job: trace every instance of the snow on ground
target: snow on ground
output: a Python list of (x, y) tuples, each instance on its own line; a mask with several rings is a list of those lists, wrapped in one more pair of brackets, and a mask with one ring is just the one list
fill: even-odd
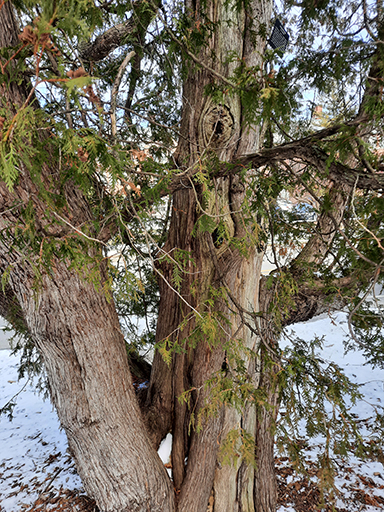
[(45, 401), (36, 393), (27, 378), (18, 382), (17, 373), (17, 364), (19, 358), (10, 354), (11, 350), (0, 350), (0, 407), (5, 405), (16, 393), (20, 392), (14, 412), (14, 418), (11, 422), (5, 415), (0, 416), (0, 510), (6, 512), (18, 512), (23, 509), (23, 505), (33, 504), (43, 494), (48, 492), (53, 485), (57, 490), (61, 487), (78, 491), (82, 490), (81, 482), (76, 472), (71, 458), (67, 452), (67, 442), (65, 434), (60, 428), (58, 418), (49, 401)]
[[(38, 508), (37, 503), (43, 503), (46, 496), (50, 497), (50, 504), (55, 501), (53, 497), (67, 493), (79, 496), (84, 492), (67, 449), (65, 434), (60, 428), (57, 416), (49, 401), (44, 401), (26, 381), (17, 381), (17, 357), (10, 355), (10, 350), (0, 350), (0, 408), (20, 390), (12, 423), (4, 416), (0, 416), (0, 512), (12, 512), (46, 510), (93, 510), (82, 508), (60, 508), (57, 504)], [(309, 339), (318, 336), (325, 336), (323, 357), (339, 364), (353, 381), (361, 384), (365, 399), (354, 410), (361, 420), (365, 420), (373, 415), (373, 406), (382, 408), (384, 404), (384, 371), (365, 366), (362, 354), (358, 352), (349, 352), (345, 356), (342, 341), (348, 332), (345, 313), (338, 313), (331, 318), (323, 316), (308, 322), (295, 325), (293, 330), (300, 338)], [(339, 493), (336, 504), (340, 511), (359, 511), (376, 512), (384, 509), (384, 471), (381, 463), (374, 461), (363, 461), (351, 456), (347, 461), (336, 461), (338, 468), (336, 483)], [(316, 470), (309, 471), (310, 480), (295, 474), (287, 458), (277, 457), (280, 503), (279, 512), (311, 511), (318, 489), (310, 483), (316, 480)], [(321, 439), (316, 439), (309, 444), (305, 454), (309, 468), (316, 456)], [(164, 463), (168, 462), (172, 436), (168, 436), (160, 448), (160, 454)]]
[[(346, 313), (338, 312), (331, 317), (324, 315), (307, 322), (296, 324), (290, 328), (292, 334), (304, 340), (308, 340), (324, 336), (324, 344), (320, 355), (327, 361), (333, 361), (341, 367), (346, 375), (352, 382), (360, 384), (360, 391), (364, 395), (364, 399), (350, 409), (364, 426), (374, 415), (374, 410), (378, 408), (380, 413), (384, 413), (384, 370), (364, 364), (365, 360), (361, 351), (351, 351), (344, 354), (343, 340), (349, 335)], [(351, 455), (346, 461), (338, 457), (333, 458), (338, 471), (335, 477), (336, 495), (335, 505), (339, 510), (351, 512), (359, 511), (374, 512), (384, 509), (384, 471), (383, 464), (377, 461), (363, 461)], [(276, 458), (278, 473), (278, 480), (282, 487), (281, 492), (289, 493), (289, 488), (296, 488), (295, 492), (291, 492), (291, 498), (297, 498), (292, 506), (286, 505), (280, 507), (277, 512), (291, 512), (304, 509), (304, 498), (311, 502), (313, 491), (308, 484), (307, 479), (300, 475), (295, 474), (286, 457)], [(309, 468), (309, 477), (312, 482), (317, 482), (317, 470), (313, 464), (325, 439), (318, 437), (310, 440), (305, 450), (305, 459)], [(364, 435), (369, 436), (369, 431), (365, 429)]]
[(365, 401), (361, 402), (355, 412), (361, 417), (372, 416), (373, 412), (372, 407), (379, 407), (384, 414), (384, 369), (374, 368), (370, 365), (364, 365), (365, 359), (361, 351), (349, 351), (346, 355), (344, 352), (343, 339), (349, 335), (346, 313), (339, 312), (331, 316), (323, 315), (307, 322), (296, 324), (292, 329), (297, 337), (306, 340), (312, 339), (316, 336), (320, 337), (324, 336), (324, 345), (321, 354), (325, 360), (332, 361), (344, 369), (346, 376), (353, 382), (362, 385), (361, 390), (365, 397)]

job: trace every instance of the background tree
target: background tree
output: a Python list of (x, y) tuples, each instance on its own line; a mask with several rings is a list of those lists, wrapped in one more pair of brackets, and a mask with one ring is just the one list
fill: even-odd
[[(2, 2), (0, 12), (1, 74), (1, 213), (0, 266), (2, 274), (1, 314), (27, 333), (43, 357), (53, 400), (85, 487), (102, 511), (205, 511), (210, 500), (216, 510), (275, 510), (276, 492), (273, 465), (274, 422), (281, 398), (293, 408), (291, 382), (308, 384), (303, 375), (313, 375), (316, 393), (324, 389), (350, 423), (342, 393), (352, 386), (335, 371), (326, 375), (311, 355), (311, 348), (297, 344), (289, 355), (281, 354), (277, 343), (283, 327), (349, 301), (352, 305), (350, 322), (356, 344), (369, 328), (382, 326), (376, 310), (366, 313), (362, 298), (379, 281), (383, 258), (381, 213), (383, 177), (382, 148), (383, 4), (339, 2), (288, 2), (282, 7), (293, 40), (292, 53), (283, 61), (280, 54), (267, 49), (273, 9), (270, 1), (163, 4), (146, 1), (120, 3), (67, 0), (62, 2)], [(134, 312), (134, 300), (156, 315), (156, 295), (149, 300), (144, 288), (150, 288), (149, 266), (157, 276), (160, 295), (154, 356), (148, 388), (136, 397), (113, 295), (122, 314)], [(339, 99), (339, 117), (330, 112), (328, 126), (319, 127), (302, 111), (304, 89)], [(305, 190), (314, 199), (316, 222), (299, 222), (300, 212), (279, 209), (282, 191), (299, 194)], [(157, 455), (156, 448), (168, 432), (173, 433), (171, 482)], [(376, 362), (383, 342), (376, 331), (363, 345)], [(278, 269), (266, 278), (260, 273), (265, 252), (272, 254)], [(112, 246), (119, 252), (119, 265), (111, 263)], [(317, 429), (322, 425), (323, 410), (319, 404)]]

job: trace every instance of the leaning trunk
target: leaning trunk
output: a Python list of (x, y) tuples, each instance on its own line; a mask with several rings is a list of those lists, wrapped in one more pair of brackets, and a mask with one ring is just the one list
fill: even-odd
[(113, 304), (107, 300), (104, 294), (96, 291), (93, 285), (85, 282), (74, 272), (70, 272), (65, 265), (58, 263), (53, 277), (44, 276), (40, 293), (36, 297), (31, 290), (31, 282), (35, 277), (15, 267), (9, 281), (18, 299), (30, 333), (43, 357), (50, 387), (50, 392), (62, 426), (66, 432), (70, 449), (75, 459), (77, 468), (87, 493), (94, 498), (102, 512), (127, 512), (148, 510), (161, 512), (173, 510), (173, 490), (161, 461), (150, 443), (141, 419), (130, 375), (124, 341)]
[[(80, 276), (83, 270), (73, 268), (73, 262), (53, 255), (48, 265), (42, 265), (44, 244), (63, 241), (73, 236), (73, 231), (68, 229), (68, 224), (79, 226), (93, 219), (85, 198), (73, 183), (67, 183), (65, 193), (67, 206), (60, 213), (62, 219), (68, 216), (68, 222), (53, 223), (54, 214), (41, 198), (41, 183), (45, 186), (47, 194), (59, 192), (53, 188), (61, 180), (53, 158), (42, 165), (39, 179), (33, 180), (27, 167), (20, 163), (18, 179), (11, 193), (4, 182), (0, 181), (0, 273), (6, 283), (7, 295), (2, 294), (2, 313), (9, 317), (16, 311), (22, 319), (43, 356), (52, 398), (87, 493), (95, 499), (101, 512), (172, 511), (174, 507), (174, 493), (167, 474), (146, 433), (132, 385), (124, 342), (113, 303), (107, 300), (105, 292), (105, 271), (97, 266), (87, 268), (88, 275), (99, 273), (97, 288)], [(18, 116), (22, 116), (26, 101), (28, 85), (21, 80), (10, 80), (15, 73), (15, 62), (10, 59), (6, 70), (9, 86), (0, 85), (0, 93), (8, 102), (7, 121), (13, 122), (13, 130), (18, 129)], [(0, 47), (18, 47), (18, 32), (10, 1), (0, 6)], [(95, 261), (102, 259), (98, 249), (89, 244), (84, 252)], [(40, 255), (36, 256), (28, 247), (38, 240), (42, 241)], [(2, 141), (11, 144), (14, 132), (8, 132)], [(48, 155), (50, 142), (47, 138), (44, 142)]]

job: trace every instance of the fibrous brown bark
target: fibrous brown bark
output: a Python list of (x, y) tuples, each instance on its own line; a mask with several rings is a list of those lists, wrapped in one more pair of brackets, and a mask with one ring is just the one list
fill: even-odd
[[(182, 186), (173, 193), (173, 209), (169, 235), (164, 251), (172, 255), (178, 249), (189, 251), (193, 262), (185, 268), (180, 294), (185, 302), (166, 285), (162, 283), (157, 342), (168, 340), (170, 345), (177, 343), (184, 349), (183, 353), (174, 353), (171, 366), (167, 367), (158, 353), (155, 357), (148, 397), (148, 405), (157, 408), (164, 397), (172, 397), (171, 404), (162, 409), (163, 419), (163, 436), (169, 428), (173, 434), (172, 462), (174, 483), (178, 496), (178, 510), (185, 512), (205, 511), (211, 499), (215, 511), (236, 511), (255, 510), (254, 493), (254, 468), (241, 463), (223, 467), (217, 462), (220, 443), (232, 429), (241, 427), (252, 436), (256, 436), (256, 412), (253, 406), (245, 406), (243, 415), (226, 406), (220, 407), (216, 415), (204, 419), (202, 432), (193, 431), (188, 435), (191, 412), (197, 418), (211, 391), (204, 389), (204, 383), (220, 370), (225, 360), (225, 344), (234, 336), (242, 341), (245, 347), (253, 350), (254, 356), (247, 360), (247, 369), (254, 386), (258, 384), (258, 338), (244, 323), (237, 309), (239, 305), (249, 310), (258, 311), (258, 285), (261, 269), (262, 254), (250, 246), (248, 257), (215, 239), (214, 234), (196, 232), (196, 225), (203, 204), (206, 212), (218, 221), (223, 220), (230, 235), (240, 239), (251, 235), (241, 214), (245, 191), (244, 185), (236, 176), (216, 179), (211, 201), (203, 201), (203, 188), (188, 178), (179, 178)], [(175, 157), (179, 165), (186, 168), (204, 168), (213, 153), (222, 161), (230, 161), (240, 154), (257, 151), (259, 147), (259, 126), (248, 131), (244, 125), (242, 106), (238, 97), (229, 95), (223, 104), (217, 104), (201, 93), (213, 78), (208, 69), (214, 69), (216, 76), (230, 77), (237, 64), (227, 62), (228, 52), (234, 52), (249, 65), (262, 67), (261, 56), (266, 42), (259, 38), (256, 49), (251, 43), (249, 30), (252, 19), (254, 31), (262, 24), (268, 25), (271, 13), (269, 2), (254, 2), (246, 14), (225, 2), (213, 1), (207, 4), (206, 15), (214, 22), (221, 22), (208, 45), (197, 58), (207, 66), (193, 70), (184, 85), (181, 136)], [(222, 325), (215, 344), (210, 346), (202, 337), (195, 345), (194, 338), (199, 314), (210, 313), (204, 303), (210, 295), (210, 288), (226, 287), (229, 296), (228, 301), (216, 299), (213, 309), (215, 313), (221, 312), (230, 322), (228, 326)], [(178, 397), (189, 388), (193, 390), (189, 407), (179, 402)], [(167, 280), (171, 282), (172, 264), (162, 264), (161, 269)], [(187, 9), (198, 19), (200, 6), (187, 2)], [(264, 477), (260, 467), (260, 479)]]
[[(14, 229), (21, 223), (20, 214), (27, 204), (33, 207), (37, 231), (42, 230), (49, 235), (59, 235), (63, 227), (52, 227), (45, 215), (46, 207), (27, 169), (21, 167), (19, 178), (11, 194), (4, 182), (0, 182), (0, 272), (9, 274), (7, 286), (9, 300), (3, 300), (1, 312), (8, 316), (10, 306), (16, 302), (20, 310), (20, 314), (43, 357), (50, 386), (51, 395), (86, 490), (94, 498), (103, 512), (127, 512), (148, 510), (161, 512), (173, 510), (174, 494), (167, 474), (147, 435), (137, 403), (130, 375), (124, 342), (114, 305), (107, 299), (102, 286), (105, 281), (104, 269), (100, 269), (101, 288), (97, 290), (93, 284), (85, 281), (68, 261), (53, 260), (51, 272), (43, 271), (37, 290), (33, 265), (35, 256), (18, 251), (18, 239)], [(75, 186), (69, 183), (66, 188), (66, 198), (72, 224), (78, 224), (92, 217), (86, 200)], [(0, 46), (16, 46), (18, 30), (10, 2), (6, 2), (0, 9)], [(8, 100), (9, 116), (15, 116), (26, 100), (26, 85), (21, 82), (9, 82), (8, 87), (1, 85), (1, 95)], [(41, 178), (48, 190), (53, 184), (52, 176), (58, 172), (52, 159), (41, 170)], [(97, 256), (98, 250), (89, 246), (90, 255)]]
[[(276, 483), (273, 464), (274, 422), (279, 407), (273, 355), (278, 332), (270, 305), (273, 297), (261, 277), (262, 247), (242, 212), (247, 183), (237, 176), (238, 168), (224, 165), (230, 163), (262, 165), (295, 156), (321, 170), (326, 168), (327, 155), (313, 144), (318, 135), (268, 150), (260, 150), (260, 127), (247, 128), (242, 104), (238, 96), (229, 93), (219, 104), (203, 92), (205, 87), (221, 77), (227, 85), (238, 63), (227, 58), (235, 53), (241, 61), (262, 71), (265, 41), (254, 33), (266, 31), (271, 15), (270, 0), (248, 2), (245, 10), (225, 0), (212, 0), (203, 4), (187, 0), (186, 9), (197, 25), (204, 22), (201, 11), (217, 26), (208, 43), (192, 61), (203, 64), (191, 70), (184, 84), (181, 135), (174, 158), (180, 168), (187, 171), (175, 177), (167, 190), (173, 192), (173, 208), (167, 242), (157, 257), (161, 298), (156, 338), (165, 351), (172, 351), (170, 364), (166, 363), (161, 352), (156, 352), (142, 419), (134, 393), (116, 311), (101, 290), (106, 276), (101, 268), (100, 291), (84, 280), (66, 261), (54, 260), (51, 273), (44, 270), (38, 292), (34, 292), (33, 255), (29, 259), (17, 252), (14, 227), (27, 203), (33, 204), (37, 230), (43, 230), (49, 236), (64, 237), (70, 229), (68, 225), (49, 223), (45, 214), (46, 206), (27, 170), (23, 168), (13, 194), (0, 182), (1, 211), (0, 272), (11, 270), (5, 294), (0, 295), (0, 312), (7, 315), (11, 306), (20, 307), (20, 316), (43, 355), (51, 387), (52, 396), (86, 489), (104, 512), (152, 511), (205, 512), (209, 503), (217, 512), (273, 512), (276, 505)], [(206, 382), (226, 365), (226, 343), (242, 342), (246, 376), (254, 387), (263, 387), (267, 403), (256, 408), (249, 400), (240, 412), (222, 403), (213, 414), (201, 418), (202, 430), (193, 429), (193, 420), (197, 420), (211, 396)], [(320, 214), (316, 232), (289, 271), (301, 278), (306, 265), (322, 261), (341, 221), (351, 181), (358, 177), (358, 184), (380, 186), (381, 178), (356, 172), (348, 174), (346, 189), (333, 187), (330, 193), (335, 209), (332, 215)], [(219, 445), (233, 429), (240, 429), (256, 440), (256, 467), (240, 460), (224, 467), (219, 460)], [(134, 25), (129, 21), (108, 31), (82, 51), (87, 60), (100, 60), (132, 33)], [(67, 183), (65, 191), (70, 224), (76, 226), (93, 218), (83, 193), (71, 183)], [(196, 228), (202, 214), (223, 223), (231, 240), (249, 240), (248, 255), (213, 233)], [(17, 46), (17, 29), (10, 5), (7, 1), (0, 10), (0, 41), (3, 46)], [(169, 480), (155, 450), (168, 432), (173, 434), (172, 460), (173, 482)], [(21, 80), (0, 91), (9, 100), (11, 116), (24, 104), (28, 85)], [(54, 187), (53, 173), (59, 172), (53, 158), (42, 167), (41, 177), (47, 188)], [(281, 323), (306, 319), (316, 311), (318, 305), (307, 302), (303, 311), (293, 313)], [(204, 333), (201, 323), (203, 315), (211, 315), (218, 325), (214, 340)], [(215, 175), (211, 192), (193, 178), (200, 169)], [(332, 162), (329, 169), (333, 178), (349, 167)], [(190, 390), (189, 406), (178, 398)], [(270, 313), (269, 323), (252, 313)], [(88, 251), (97, 261), (98, 249), (90, 245)], [(224, 162), (213, 170), (209, 168), (211, 160)], [(144, 28), (134, 44), (146, 40)], [(182, 281), (174, 284), (175, 272), (182, 276)], [(337, 132), (327, 129), (321, 135), (330, 136)], [(132, 75), (132, 89), (138, 80)], [(128, 104), (133, 93), (129, 90)]]

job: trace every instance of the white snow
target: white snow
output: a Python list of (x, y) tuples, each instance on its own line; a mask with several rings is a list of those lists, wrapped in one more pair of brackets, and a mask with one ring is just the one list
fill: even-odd
[[(365, 397), (350, 409), (359, 419), (367, 421), (374, 416), (375, 409), (379, 409), (379, 413), (384, 413), (384, 370), (367, 365), (364, 356), (360, 350), (345, 352), (343, 342), (349, 335), (346, 313), (339, 312), (329, 316), (325, 314), (307, 322), (296, 324), (290, 328), (292, 336), (296, 336), (304, 340), (325, 337), (321, 357), (327, 362), (334, 362), (343, 369), (345, 374), (351, 381), (360, 385), (360, 391)], [(367, 492), (373, 487), (375, 496), (384, 497), (384, 469), (382, 463), (374, 461), (363, 461), (351, 455), (346, 461), (334, 455), (334, 460), (338, 469), (335, 479), (335, 485), (340, 494), (336, 501), (335, 505), (351, 512), (363, 510), (367, 512), (376, 512), (384, 509), (384, 505), (371, 505), (357, 501), (354, 497), (359, 488)], [(305, 451), (305, 459), (310, 462), (316, 460), (321, 446), (324, 442), (323, 438), (317, 437), (309, 440), (308, 447)], [(295, 509), (282, 505), (277, 512), (291, 512)], [(362, 429), (363, 435), (369, 438), (369, 429)], [(306, 436), (303, 428), (302, 437)]]
[(160, 458), (164, 464), (165, 464), (169, 463), (170, 459), (171, 450), (172, 444), (172, 436), (171, 434), (167, 434), (167, 435), (161, 443), (158, 452)]
[(361, 388), (360, 390), (364, 395), (364, 401), (360, 402), (356, 411), (352, 409), (361, 418), (365, 418), (373, 415), (373, 407), (378, 407), (384, 414), (384, 370), (379, 368), (374, 368), (370, 365), (365, 365), (366, 362), (361, 350), (350, 351), (345, 355), (343, 344), (343, 339), (349, 336), (347, 317), (346, 313), (339, 312), (329, 316), (325, 314), (318, 317), (307, 322), (295, 324), (291, 329), (294, 335), (304, 340), (308, 340), (312, 339), (316, 336), (320, 338), (324, 336), (324, 343), (321, 355), (326, 361), (333, 362), (341, 367), (348, 378), (355, 383), (360, 384)]
[[(48, 400), (44, 401), (25, 380), (17, 382), (17, 369), (18, 357), (10, 355), (11, 350), (0, 350), (0, 408), (21, 389), (14, 412), (14, 419), (10, 423), (5, 415), (0, 417), (0, 511), (5, 512), (18, 512), (33, 504), (42, 493), (56, 489), (82, 490), (81, 481), (77, 475), (67, 450), (67, 444), (64, 432), (60, 428), (56, 413)], [(311, 321), (294, 325), (294, 333), (303, 339), (309, 339), (315, 336), (324, 336), (323, 357), (340, 365), (354, 382), (363, 384), (362, 389), (365, 399), (356, 406), (354, 411), (362, 420), (373, 416), (373, 407), (384, 408), (384, 370), (364, 366), (364, 359), (360, 351), (344, 354), (342, 342), (344, 337), (348, 335), (348, 328), (345, 313), (337, 313), (331, 318), (325, 315)], [(368, 512), (375, 512), (384, 508), (370, 505), (357, 504), (355, 509), (348, 500), (353, 496), (351, 485), (356, 489), (368, 479), (375, 483), (375, 496), (384, 496), (384, 469), (379, 462), (362, 461), (354, 457), (349, 457), (347, 466), (353, 471), (342, 468), (336, 479), (336, 485), (342, 491), (336, 504), (349, 510), (364, 510)], [(163, 441), (159, 451), (160, 456), (164, 463), (168, 463), (172, 439), (170, 435)], [(316, 444), (318, 440), (314, 440), (306, 453), (308, 460), (315, 458), (317, 451)], [(294, 512), (294, 506), (279, 507), (278, 512)]]
[(33, 386), (24, 379), (18, 382), (17, 371), (18, 357), (11, 355), (11, 350), (0, 350), (0, 407), (4, 406), (15, 394), (22, 390), (17, 399), (17, 405), (14, 411), (14, 418), (11, 422), (5, 415), (0, 415), (0, 510), (7, 512), (19, 512), (24, 504), (30, 504), (36, 501), (40, 494), (48, 491), (52, 484), (55, 488), (82, 489), (81, 481), (76, 472), (71, 459), (67, 452), (67, 442), (65, 434), (60, 428), (59, 422), (56, 414), (48, 400), (44, 401), (41, 396), (35, 393)]

